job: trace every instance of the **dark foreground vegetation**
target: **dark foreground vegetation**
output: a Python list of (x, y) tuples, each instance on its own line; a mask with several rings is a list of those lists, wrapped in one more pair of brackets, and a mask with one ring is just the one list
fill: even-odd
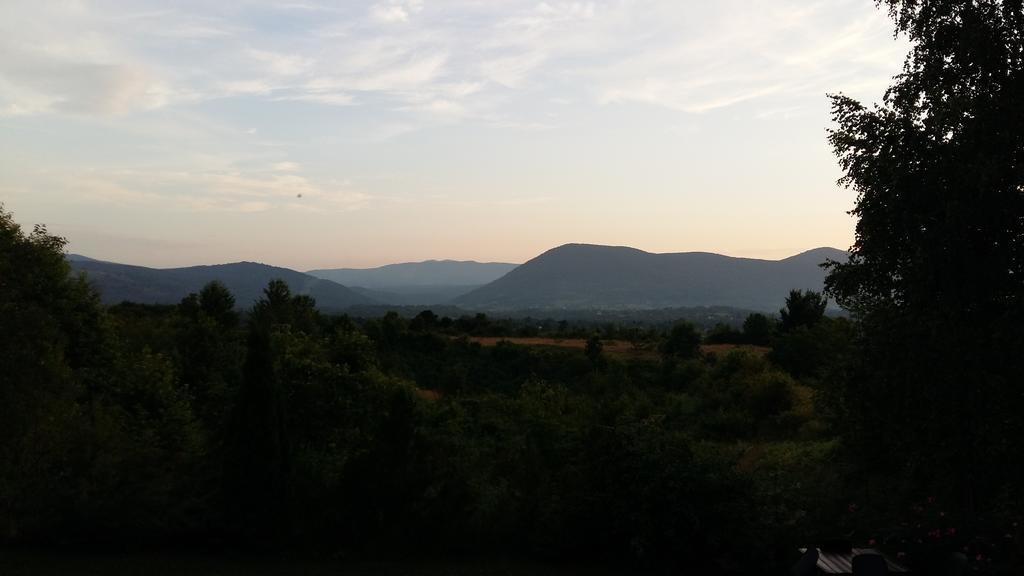
[[(40, 230), (26, 236), (3, 214), (3, 423), (0, 501), (5, 540), (8, 544), (115, 550), (170, 545), (199, 550), (227, 549), (360, 559), (492, 556), (657, 568), (685, 564), (736, 572), (773, 563), (773, 554), (841, 516), (847, 502), (831, 498), (839, 479), (827, 462), (836, 445), (812, 405), (817, 366), (800, 383), (771, 360), (740, 352), (722, 357), (699, 356), (700, 335), (689, 324), (645, 336), (659, 353), (648, 359), (623, 363), (604, 354), (596, 334), (584, 350), (478, 345), (465, 337), (510, 329), (481, 315), (453, 320), (425, 312), (408, 321), (394, 314), (366, 321), (320, 315), (309, 297), (293, 296), (284, 282), (272, 282), (251, 311), (237, 313), (232, 295), (216, 282), (176, 306), (100, 305), (84, 279), (69, 275), (59, 240)], [(846, 321), (826, 319), (818, 308), (776, 336), (781, 342), (804, 330), (843, 334)]]
[[(778, 319), (753, 314), (739, 331), (721, 327), (702, 339), (774, 346), (768, 355), (740, 349), (722, 354), (701, 353), (702, 334), (685, 322), (666, 330), (607, 327), (590, 333), (584, 349), (478, 344), (468, 337), (529, 332), (534, 323), (474, 316), (451, 319), (425, 311), (408, 320), (392, 313), (369, 321), (322, 315), (309, 297), (293, 295), (284, 282), (271, 282), (254, 308), (239, 313), (231, 293), (215, 282), (175, 306), (102, 305), (84, 277), (70, 275), (60, 240), (39, 229), (26, 236), (5, 212), (0, 217), (2, 401), (0, 405), (0, 515), (9, 571), (24, 565), (60, 570), (62, 559), (85, 551), (129, 554), (92, 560), (130, 567), (178, 551), (189, 566), (204, 554), (288, 558), (376, 570), (373, 560), (432, 562), (461, 558), (495, 558), (641, 569), (699, 568), (720, 574), (784, 571), (798, 545), (837, 535), (862, 543), (887, 539), (893, 554), (924, 555), (916, 536), (942, 531), (930, 546), (962, 548), (1003, 563), (1012, 558), (1014, 508), (981, 519), (957, 514), (955, 484), (933, 477), (924, 492), (911, 491), (912, 468), (865, 469), (838, 423), (853, 422), (840, 386), (854, 365), (858, 328), (850, 319), (825, 317), (823, 297), (794, 291)], [(631, 339), (650, 354), (624, 357), (605, 353), (601, 338)], [(583, 329), (563, 323), (561, 334), (578, 337)], [(213, 566), (247, 566), (220, 559)]]

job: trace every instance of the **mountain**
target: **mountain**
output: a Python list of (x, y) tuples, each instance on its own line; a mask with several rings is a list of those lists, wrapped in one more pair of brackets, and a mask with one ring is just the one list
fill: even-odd
[(71, 262), (98, 262), (99, 260), (82, 255), (78, 254), (67, 254), (65, 259)]
[(677, 307), (722, 306), (765, 311), (778, 311), (790, 289), (822, 289), (825, 272), (819, 265), (829, 259), (846, 261), (847, 253), (833, 248), (818, 248), (778, 261), (731, 257), (703, 252), (656, 254), (632, 248), (578, 244), (568, 244), (548, 251), (516, 268), (498, 280), (455, 299), (452, 303), (461, 307), (484, 310), (547, 309), (651, 309)]
[(355, 305), (371, 305), (377, 303), (372, 299), (357, 293), (342, 285), (289, 269), (250, 262), (168, 269), (158, 269), (99, 261), (69, 254), (68, 260), (73, 270), (85, 273), (87, 278), (99, 291), (104, 302), (113, 303), (124, 301), (152, 304), (174, 304), (192, 292), (197, 292), (210, 281), (219, 280), (235, 295), (237, 306), (247, 308), (260, 298), (263, 290), (272, 279), (283, 279), (294, 293), (309, 295), (315, 299), (319, 308), (327, 310), (340, 310)]
[(480, 287), (479, 285), (426, 286), (394, 286), (387, 289), (373, 289), (356, 286), (351, 286), (350, 289), (371, 299), (384, 304), (400, 306), (416, 306), (446, 304), (458, 297)]
[(350, 286), (358, 286), (374, 289), (390, 289), (395, 287), (430, 286), (479, 286), (494, 281), (513, 269), (518, 265), (508, 263), (443, 260), (429, 260), (423, 262), (391, 264), (375, 268), (361, 269), (348, 268), (311, 270), (308, 274)]
[(471, 261), (431, 260), (422, 262), (393, 264), (370, 269), (356, 269), (348, 268), (312, 270), (307, 274), (349, 286), (361, 293), (382, 303), (400, 305), (416, 305), (443, 304), (501, 277), (518, 265), (507, 263), (483, 263)]

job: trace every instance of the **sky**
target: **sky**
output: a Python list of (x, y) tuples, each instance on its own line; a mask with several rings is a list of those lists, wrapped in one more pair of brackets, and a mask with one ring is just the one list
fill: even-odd
[(900, 68), (908, 47), (872, 0), (616, 0), (600, 1), (440, 0), (208, 2), (4, 0), (0, 20), (0, 202), (24, 226), (40, 223), (69, 240), (70, 251), (112, 261), (163, 267), (251, 260), (298, 269), (369, 266), (430, 259), (522, 262), (554, 246), (574, 242), (631, 246), (654, 252), (707, 251), (773, 260), (819, 246), (846, 248), (853, 242), (855, 193), (836, 185), (841, 173), (825, 139), (830, 120), (827, 93), (843, 93), (875, 103)]

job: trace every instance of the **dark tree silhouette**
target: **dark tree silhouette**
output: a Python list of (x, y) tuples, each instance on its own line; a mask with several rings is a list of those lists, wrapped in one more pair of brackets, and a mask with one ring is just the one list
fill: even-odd
[(695, 327), (691, 324), (687, 322), (678, 322), (671, 329), (666, 339), (661, 345), (660, 351), (665, 358), (678, 358), (682, 359), (693, 358), (699, 355), (701, 339), (700, 335)]
[(199, 306), (207, 316), (214, 320), (220, 325), (226, 327), (234, 327), (238, 322), (238, 316), (234, 309), (236, 302), (234, 297), (224, 284), (219, 281), (212, 281), (202, 288), (199, 294)]
[(284, 396), (275, 374), (270, 335), (257, 326), (250, 331), (241, 389), (231, 424), (228, 466), (225, 487), (229, 521), (233, 530), (243, 534), (264, 538), (279, 533), (287, 527), (285, 512), (286, 508), (289, 450), (285, 429)]
[(410, 329), (414, 331), (428, 331), (433, 329), (438, 325), (439, 319), (436, 314), (429, 310), (422, 311), (413, 318), (409, 325)]
[(80, 442), (86, 423), (79, 402), (84, 394), (89, 402), (96, 396), (95, 382), (81, 377), (75, 370), (93, 364), (99, 355), (97, 347), (102, 345), (98, 299), (82, 279), (71, 276), (63, 252), (66, 241), (39, 226), (27, 235), (0, 204), (0, 377), (0, 520), (4, 526), (3, 536), (19, 535), (63, 512), (56, 504), (71, 499), (73, 492), (61, 479), (83, 473), (75, 464), (85, 449)]
[(596, 370), (604, 367), (605, 361), (603, 354), (603, 344), (599, 335), (597, 334), (593, 334), (587, 338), (584, 352), (587, 357)]
[(782, 332), (791, 332), (801, 327), (811, 327), (823, 318), (827, 303), (827, 299), (820, 293), (812, 291), (792, 290), (787, 298), (785, 307), (780, 310), (780, 328)]
[(292, 294), (288, 285), (284, 280), (276, 279), (269, 282), (264, 291), (264, 296), (254, 305), (253, 316), (256, 321), (267, 325), (276, 324), (287, 324), (292, 318)]
[(840, 181), (859, 194), (852, 213), (859, 219), (849, 262), (831, 263), (826, 291), (863, 321), (862, 363), (842, 393), (845, 430), (852, 448), (861, 448), (861, 465), (879, 472), (901, 470), (912, 480), (906, 486), (955, 486), (958, 504), (969, 511), (1021, 480), (1021, 458), (1013, 452), (1022, 438), (1020, 378), (1024, 340), (1024, 173), (1024, 17), (1021, 0), (889, 0), (882, 2), (913, 46), (904, 66), (880, 104), (871, 108), (843, 95), (832, 96), (834, 127), (829, 137), (846, 175)]
[(774, 322), (765, 315), (760, 313), (752, 313), (745, 320), (742, 327), (743, 337), (746, 343), (750, 344), (766, 346), (771, 342), (772, 334), (774, 330)]

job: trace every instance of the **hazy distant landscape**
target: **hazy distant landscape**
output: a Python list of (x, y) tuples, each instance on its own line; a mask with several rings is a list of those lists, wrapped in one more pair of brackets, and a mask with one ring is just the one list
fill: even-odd
[(73, 269), (84, 273), (106, 302), (117, 303), (124, 301), (152, 304), (173, 304), (212, 281), (217, 280), (230, 288), (242, 306), (252, 305), (262, 294), (262, 290), (271, 279), (283, 279), (299, 293), (314, 297), (324, 309), (341, 310), (351, 306), (376, 303), (372, 299), (338, 284), (295, 271), (251, 262), (172, 269), (157, 269), (93, 260), (72, 256), (68, 258)]
[(154, 269), (99, 261), (75, 255), (68, 257), (73, 269), (84, 273), (106, 302), (174, 303), (212, 280), (220, 281), (237, 295), (241, 307), (256, 302), (268, 280), (281, 277), (299, 294), (312, 296), (322, 310), (339, 311), (362, 306), (450, 306), (465, 310), (511, 313), (534, 311), (556, 316), (569, 311), (645, 311), (661, 309), (723, 307), (746, 311), (777, 311), (791, 289), (822, 291), (826, 271), (821, 266), (829, 260), (844, 262), (848, 254), (838, 249), (819, 248), (778, 261), (733, 258), (707, 253), (653, 254), (630, 248), (587, 245), (566, 245), (549, 251), (521, 265), (447, 261), (398, 264), (371, 269), (316, 270), (305, 273), (248, 262), (176, 269)]
[(481, 263), (470, 261), (433, 260), (424, 262), (393, 264), (367, 269), (330, 269), (308, 271), (310, 275), (329, 280), (345, 285), (381, 304), (390, 305), (426, 305), (451, 304), (453, 300), (501, 277), (518, 265), (507, 263)]

